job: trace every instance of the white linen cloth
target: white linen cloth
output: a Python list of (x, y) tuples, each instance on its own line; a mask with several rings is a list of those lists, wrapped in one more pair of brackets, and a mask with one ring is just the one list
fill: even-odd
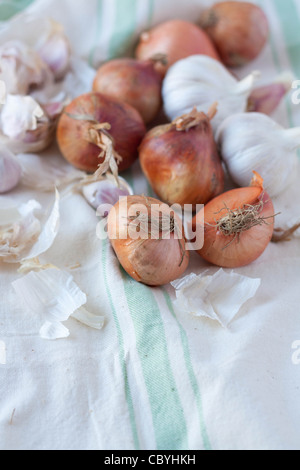
[[(64, 194), (61, 199), (61, 226), (54, 244), (41, 259), (69, 272), (87, 297), (87, 310), (106, 317), (105, 327), (101, 331), (93, 330), (71, 318), (67, 323), (71, 335), (67, 338), (51, 342), (40, 338), (41, 318), (27, 311), (16, 297), (11, 283), (20, 277), (15, 265), (0, 265), (0, 450), (193, 450), (299, 450), (300, 420), (300, 367), (298, 354), (300, 335), (300, 239), (296, 236), (289, 242), (269, 245), (264, 254), (254, 263), (235, 272), (263, 280), (257, 294), (244, 305), (232, 323), (226, 329), (209, 319), (187, 315), (174, 310), (175, 291), (173, 287), (151, 288), (136, 283), (121, 270), (108, 242), (99, 240), (96, 235), (97, 218), (95, 212), (79, 194)], [(26, 23), (26, 15), (51, 16), (63, 24), (76, 54), (95, 67), (102, 61), (131, 51), (140, 33), (145, 29), (164, 20), (177, 17), (194, 21), (203, 7), (214, 2), (199, 0), (178, 1), (170, 0), (35, 0), (25, 11), (2, 25), (0, 40), (21, 35)], [(299, 71), (296, 59), (300, 49), (300, 7), (298, 1), (263, 0), (258, 3), (267, 11), (271, 26), (271, 36), (268, 46), (256, 61), (238, 72), (243, 75), (258, 69), (262, 71), (262, 81), (269, 82), (282, 70)], [(293, 188), (274, 201), (276, 212), (281, 212), (276, 221), (277, 226), (283, 226), (300, 217), (300, 170)], [(300, 106), (292, 103), (290, 95), (272, 117), (285, 126), (300, 125)], [(35, 198), (46, 208), (52, 196), (20, 186), (10, 196), (19, 201)], [(137, 164), (125, 174), (137, 194), (147, 192), (148, 187)], [(188, 273), (216, 272), (219, 268), (210, 267), (196, 255), (192, 255)], [(55, 146), (42, 154), (46, 160), (58, 152)]]

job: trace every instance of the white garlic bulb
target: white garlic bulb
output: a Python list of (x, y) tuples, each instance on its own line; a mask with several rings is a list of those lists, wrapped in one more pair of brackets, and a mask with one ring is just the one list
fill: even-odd
[(21, 178), (22, 173), (21, 166), (13, 153), (9, 151), (6, 147), (0, 145), (0, 194), (5, 193), (15, 188), (18, 184)]
[(259, 76), (259, 72), (254, 72), (239, 82), (220, 62), (207, 56), (201, 55), (193, 55), (177, 62), (169, 69), (164, 80), (162, 90), (164, 109), (167, 116), (172, 121), (178, 117), (189, 112), (196, 106), (199, 111), (207, 112), (214, 102), (218, 102), (218, 112), (211, 123), (215, 132), (224, 119), (232, 114), (247, 111), (248, 99), (254, 87), (255, 81)]
[(292, 183), (298, 163), (297, 150), (300, 146), (300, 127), (296, 128), (286, 129), (277, 123), (267, 115), (260, 113), (241, 113), (232, 116), (225, 120), (218, 130), (216, 138), (222, 158), (226, 165), (229, 173), (233, 181), (241, 187), (248, 186), (249, 182), (254, 171), (258, 172), (264, 180), (264, 188), (271, 198), (278, 195)]

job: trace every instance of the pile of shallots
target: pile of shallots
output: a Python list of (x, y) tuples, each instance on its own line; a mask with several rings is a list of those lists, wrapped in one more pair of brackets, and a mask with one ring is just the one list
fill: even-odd
[[(298, 162), (296, 151), (300, 144), (300, 128), (284, 129), (270, 117), (291, 87), (292, 76), (284, 73), (267, 86), (258, 86), (259, 70), (239, 80), (233, 70), (250, 63), (263, 52), (269, 38), (269, 22), (261, 8), (251, 3), (224, 1), (199, 14), (199, 20), (193, 23), (176, 19), (159, 24), (141, 35), (133, 57), (117, 58), (103, 63), (95, 73), (92, 89), (72, 99), (63, 109), (56, 110), (60, 116), (55, 122), (57, 142), (61, 153), (68, 163), (86, 175), (79, 184), (85, 197), (95, 208), (108, 202), (112, 207), (101, 214), (107, 217), (108, 233), (112, 246), (122, 266), (131, 277), (150, 286), (164, 285), (179, 278), (188, 267), (191, 247), (208, 263), (225, 268), (235, 268), (248, 265), (260, 257), (274, 237), (275, 214), (272, 199), (290, 186)], [(21, 105), (34, 107), (31, 123), (23, 137), (28, 142), (38, 132), (45, 143), (44, 130), (53, 124), (49, 107), (32, 101), (25, 103), (26, 88)], [(30, 77), (27, 87), (37, 87), (41, 81), (49, 79), (49, 70), (56, 65), (55, 56), (46, 68), (47, 47), (45, 43), (40, 45), (33, 58), (23, 51), (30, 60), (20, 64), (26, 78), (26, 69), (33, 61), (36, 73)], [(138, 160), (156, 198), (135, 194), (120, 175)], [(0, 175), (10, 168), (11, 179), (0, 177), (0, 190), (7, 191), (17, 183), (21, 171), (17, 161), (7, 150), (1, 154)], [(12, 135), (14, 122), (8, 110), (2, 109), (0, 121), (2, 132)], [(9, 90), (6, 105), (17, 106), (15, 89)], [(225, 191), (226, 176), (236, 185)], [(187, 224), (184, 216), (188, 206), (191, 216)], [(64, 67), (58, 67), (58, 79), (64, 72)], [(202, 237), (201, 243), (192, 237)]]

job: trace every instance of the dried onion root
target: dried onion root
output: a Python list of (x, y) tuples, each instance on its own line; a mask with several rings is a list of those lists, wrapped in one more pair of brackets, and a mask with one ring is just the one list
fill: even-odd
[[(256, 205), (247, 204), (240, 208), (235, 209), (231, 209), (224, 204), (224, 208), (219, 211), (218, 214), (225, 212), (225, 215), (216, 221), (215, 226), (225, 237), (232, 237), (231, 243), (244, 232), (258, 225), (268, 224), (270, 220), (273, 222), (276, 214), (267, 217), (261, 216), (263, 209), (265, 203), (262, 200)], [(223, 249), (225, 249), (230, 245), (226, 245)]]

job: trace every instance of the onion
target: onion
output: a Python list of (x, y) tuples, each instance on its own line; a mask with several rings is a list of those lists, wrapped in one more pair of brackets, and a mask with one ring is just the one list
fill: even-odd
[(155, 127), (147, 133), (139, 148), (139, 156), (142, 169), (153, 189), (160, 199), (169, 204), (204, 204), (224, 190), (224, 172), (215, 141), (210, 121), (216, 113), (216, 105), (213, 105), (207, 115), (195, 109), (191, 112), (177, 119), (170, 124)]
[(248, 2), (225, 1), (217, 4), (204, 11), (200, 18), (199, 25), (209, 36), (214, 44), (224, 64), (230, 67), (237, 67), (245, 65), (256, 58), (261, 52), (266, 44), (269, 34), (269, 26), (267, 18), (263, 10), (258, 6)]
[(269, 195), (264, 191), (262, 178), (256, 172), (249, 187), (230, 190), (210, 201), (193, 219), (193, 231), (204, 229), (204, 246), (197, 251), (200, 256), (212, 264), (225, 268), (237, 268), (250, 264), (260, 257), (272, 239), (274, 228), (274, 207)]
[(114, 167), (117, 160), (119, 172), (128, 169), (134, 162), (138, 155), (137, 149), (146, 131), (145, 125), (138, 111), (127, 104), (98, 93), (86, 93), (74, 99), (65, 109), (58, 123), (57, 132), (57, 140), (61, 153), (69, 163), (81, 170), (92, 173), (99, 169), (99, 165), (104, 164), (106, 169)]
[(98, 69), (93, 85), (93, 91), (103, 93), (108, 96), (124, 101), (132, 106), (139, 111), (145, 123), (151, 122), (157, 115), (161, 108), (162, 104), (161, 90), (162, 84), (162, 77), (155, 69), (155, 65), (160, 59), (153, 58), (153, 60), (141, 61), (129, 58), (123, 58), (112, 60), (107, 62)]
[(137, 281), (150, 286), (157, 286), (164, 285), (179, 278), (186, 271), (189, 261), (189, 253), (186, 249), (185, 242), (181, 220), (169, 206), (156, 199), (143, 196), (130, 196), (126, 198), (122, 198), (111, 210), (108, 217), (108, 235), (112, 246), (121, 265), (130, 276)]
[(176, 62), (191, 55), (200, 54), (207, 55), (218, 60), (220, 59), (215, 47), (207, 34), (196, 25), (190, 22), (176, 19), (162, 23), (142, 34), (135, 52), (136, 59), (145, 60), (150, 59), (156, 54), (165, 54), (167, 58), (167, 65), (157, 64), (157, 70), (164, 76), (169, 67)]

